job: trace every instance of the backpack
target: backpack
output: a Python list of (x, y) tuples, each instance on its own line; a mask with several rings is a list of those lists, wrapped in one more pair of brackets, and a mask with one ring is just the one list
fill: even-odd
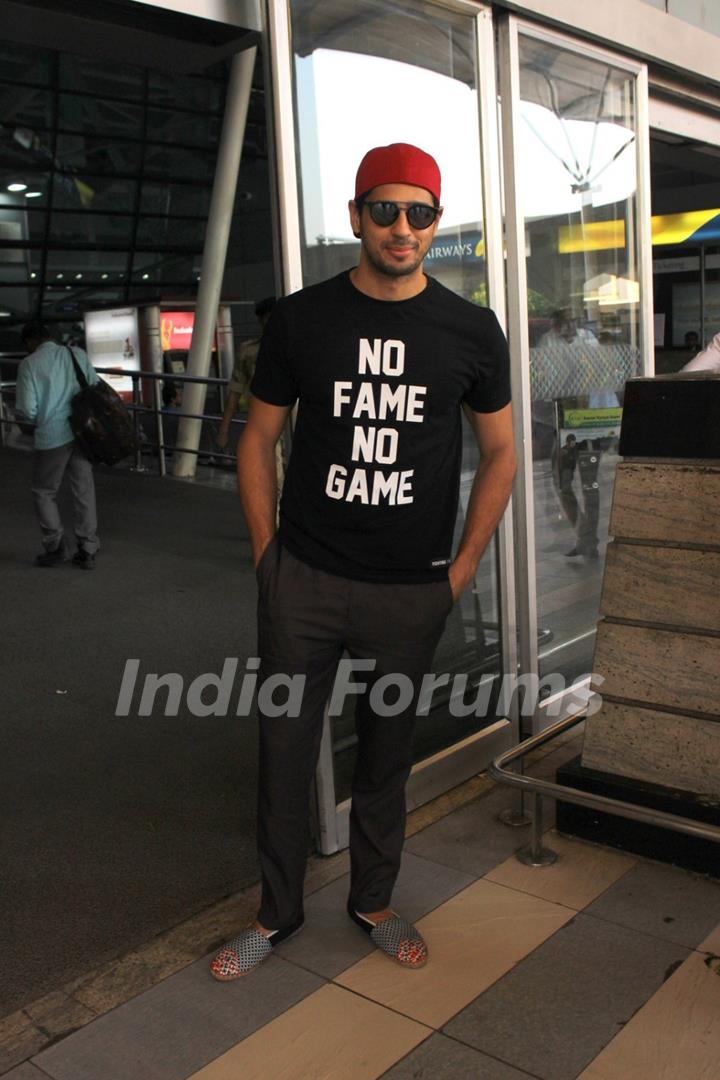
[(126, 458), (136, 451), (137, 447), (133, 418), (117, 392), (101, 379), (95, 385), (90, 385), (72, 349), (68, 347), (75, 370), (76, 377), (81, 388), (79, 392), (70, 402), (71, 410), (69, 421), (75, 440), (91, 462), (112, 465)]

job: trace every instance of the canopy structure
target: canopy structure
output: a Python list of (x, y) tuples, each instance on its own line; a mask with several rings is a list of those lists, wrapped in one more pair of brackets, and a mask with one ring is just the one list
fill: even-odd
[[(296, 0), (293, 4), (293, 50), (299, 57), (305, 57), (320, 49), (365, 54), (418, 66), (463, 82), (472, 88), (476, 84), (474, 51), (468, 49), (467, 16), (454, 16), (451, 11), (437, 9), (429, 4), (400, 2), (389, 0), (365, 0), (359, 7), (355, 0), (333, 0), (332, 5), (325, 0)], [(454, 32), (456, 17), (458, 21), (458, 33)]]

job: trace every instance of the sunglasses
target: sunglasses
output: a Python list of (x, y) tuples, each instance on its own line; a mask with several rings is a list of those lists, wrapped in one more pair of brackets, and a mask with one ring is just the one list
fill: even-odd
[(382, 227), (387, 227), (395, 223), (402, 209), (405, 213), (408, 224), (412, 229), (424, 230), (433, 224), (442, 208), (423, 203), (412, 203), (381, 200), (379, 201), (367, 201), (363, 204), (368, 207), (372, 219), (375, 224)]

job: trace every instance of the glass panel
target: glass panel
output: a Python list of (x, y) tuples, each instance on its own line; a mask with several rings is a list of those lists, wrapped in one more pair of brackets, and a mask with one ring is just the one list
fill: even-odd
[(215, 152), (196, 150), (189, 154), (187, 150), (148, 144), (146, 150), (145, 170), (148, 175), (158, 174), (164, 176), (203, 180), (210, 182), (213, 178), (215, 165)]
[[(23, 209), (8, 208), (0, 199), (0, 242), (5, 243), (14, 242), (23, 243), (27, 241), (42, 241), (44, 237), (46, 217), (44, 212), (30, 211)], [(7, 254), (0, 258), (7, 258)]]
[(130, 212), (134, 211), (138, 181), (107, 176), (85, 174), (81, 177), (67, 173), (57, 173), (54, 178), (53, 201), (53, 208), (81, 210), (83, 209), (121, 211)]
[[(17, 221), (12, 218), (8, 219), (0, 209), (0, 239), (3, 243), (0, 247), (0, 287), (6, 283), (36, 280), (41, 266), (41, 251), (18, 247), (9, 246), (18, 235), (22, 223)], [(33, 223), (41, 232), (43, 215), (39, 215), (40, 221), (37, 216), (33, 216)]]
[(0, 310), (11, 313), (8, 315), (2, 315), (3, 319), (7, 319), (17, 322), (26, 321), (37, 316), (37, 308), (39, 297), (39, 289), (24, 287), (9, 287), (3, 286), (0, 292)]
[(141, 212), (152, 214), (194, 215), (206, 217), (209, 209), (212, 188), (196, 186), (191, 184), (153, 183), (145, 182), (142, 187), (141, 200)]
[[(442, 169), (445, 212), (426, 265), (429, 272), (465, 298), (482, 304), (486, 296), (479, 148), (474, 18), (411, 0), (367, 0), (350, 6), (342, 1), (317, 5), (309, 0), (293, 0), (291, 5), (301, 206), (303, 284), (328, 278), (357, 262), (358, 244), (352, 233), (346, 205), (354, 190), (354, 175), (361, 157), (372, 146), (402, 140), (420, 145), (435, 156)], [(434, 661), (435, 672), (469, 674), (468, 700), (474, 700), (473, 684), (500, 671), (499, 617), (494, 556), (489, 550), (481, 565), (474, 585), (452, 611)], [(430, 716), (418, 722), (415, 754), (422, 758), (474, 732), (495, 716), (491, 706), (482, 716), (456, 716), (448, 707), (448, 689), (435, 695)], [(351, 712), (334, 721), (337, 798), (347, 797), (354, 753), (354, 724)], [(459, 536), (478, 454), (470, 430), (465, 431), (463, 479), (457, 526)]]
[(85, 275), (115, 283), (121, 280), (126, 280), (129, 254), (126, 252), (78, 251), (68, 250), (49, 250), (47, 254), (46, 275), (47, 284), (62, 288), (83, 280)]
[(220, 130), (220, 118), (183, 112), (176, 109), (164, 110), (154, 108), (148, 110), (148, 127), (147, 138), (151, 141), (166, 142), (174, 144), (217, 148)]
[(202, 251), (205, 234), (206, 224), (204, 220), (157, 217), (146, 217), (140, 219), (138, 225), (137, 244), (145, 246), (180, 247), (194, 247)]
[(617, 455), (624, 380), (641, 371), (640, 330), (640, 297), (636, 219), (635, 76), (608, 64), (520, 34), (520, 129), (518, 182), (526, 220), (526, 234), (530, 352), (540, 675), (556, 674), (567, 682), (591, 671), (611, 496)]
[(0, 69), (3, 79), (13, 84), (22, 82), (46, 85), (50, 82), (54, 54), (52, 52), (21, 45), (14, 41), (0, 40)]
[(60, 70), (59, 78), (61, 89), (82, 91), (93, 95), (135, 100), (142, 98), (143, 90), (143, 70), (126, 63), (113, 64), (104, 59), (97, 60), (73, 54), (59, 54)]
[(58, 135), (56, 156), (63, 168), (72, 172), (79, 171), (80, 175), (86, 170), (95, 173), (108, 173), (112, 174), (136, 172), (140, 168), (141, 154), (141, 144), (127, 141), (113, 141), (105, 137), (93, 137), (82, 134), (62, 133)]
[(175, 283), (197, 281), (200, 273), (201, 255), (183, 255), (142, 252), (136, 252), (133, 261), (132, 277), (133, 283), (164, 281)]
[(223, 82), (214, 80), (163, 72), (149, 72), (148, 96), (151, 102), (179, 108), (185, 107), (209, 113), (221, 111), (223, 97)]
[(2, 110), (1, 115), (6, 119), (12, 117), (12, 124), (21, 124), (40, 129), (50, 127), (53, 120), (53, 95), (50, 89), (30, 87), (21, 84), (13, 85), (3, 82), (0, 86), (0, 106)]
[(112, 215), (108, 216), (96, 213), (79, 214), (62, 212), (54, 212), (51, 217), (50, 238), (51, 243), (82, 243), (127, 245), (131, 243), (134, 219), (129, 216)]
[[(8, 165), (0, 164), (0, 207), (7, 208), (11, 207), (19, 211), (33, 211), (45, 207), (50, 180), (47, 173), (38, 173), (18, 164)], [(22, 191), (12, 191), (8, 188), (22, 185)]]
[(658, 374), (677, 372), (703, 348), (720, 329), (720, 153), (717, 146), (661, 131), (652, 131), (650, 140), (653, 223), (653, 294), (655, 318), (655, 369)]
[(96, 132), (102, 135), (126, 135), (130, 137), (136, 137), (142, 126), (142, 106), (123, 101), (105, 100), (101, 98), (77, 94), (59, 94), (59, 115), (58, 124), (61, 129), (86, 132)]

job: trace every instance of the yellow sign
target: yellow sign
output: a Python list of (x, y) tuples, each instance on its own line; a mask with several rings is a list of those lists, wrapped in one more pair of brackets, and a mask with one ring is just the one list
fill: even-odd
[(565, 410), (563, 414), (563, 426), (571, 428), (601, 427), (618, 428), (622, 422), (622, 407), (608, 407), (610, 408), (586, 409), (575, 409)]
[[(592, 222), (560, 226), (558, 233), (558, 253), (574, 253), (588, 251), (625, 248), (625, 222), (621, 219), (616, 220)], [(681, 244), (715, 217), (720, 216), (720, 208), (704, 210), (662, 215), (655, 215), (651, 218), (652, 240), (653, 245)]]

